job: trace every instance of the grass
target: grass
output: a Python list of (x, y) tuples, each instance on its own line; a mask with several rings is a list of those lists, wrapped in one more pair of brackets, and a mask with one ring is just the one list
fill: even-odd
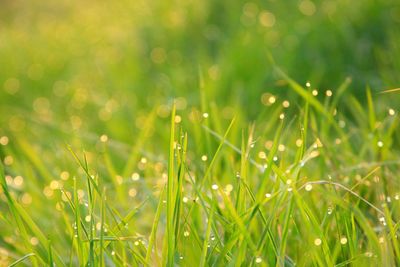
[[(340, 113), (330, 114), (333, 109), (325, 100), (325, 106), (307, 93), (307, 89), (290, 80), (291, 87), (305, 98), (299, 114), (291, 119), (278, 114), (264, 124), (273, 133), (275, 129), (271, 124), (278, 126), (273, 140), (269, 141), (255, 123), (243, 132), (237, 125), (237, 120), (232, 120), (223, 135), (204, 127), (197, 127), (199, 137), (208, 136), (210, 150), (206, 157), (195, 156), (195, 149), (191, 148), (190, 135), (178, 119), (173, 106), (171, 116), (169, 154), (168, 164), (161, 170), (158, 188), (154, 189), (154, 179), (146, 177), (146, 172), (157, 172), (150, 158), (139, 162), (139, 168), (143, 173), (139, 179), (108, 177), (114, 167), (112, 162), (101, 164), (111, 157), (112, 139), (98, 141), (99, 155), (99, 173), (91, 167), (86, 152), (76, 152), (71, 147), (69, 156), (70, 168), (63, 172), (61, 178), (50, 181), (51, 194), (44, 190), (44, 195), (26, 200), (26, 194), (34, 194), (40, 184), (33, 179), (33, 173), (52, 173), (41, 162), (41, 157), (33, 147), (19, 148), (20, 144), (14, 139), (2, 149), (18, 160), (1, 170), (2, 197), (10, 211), (2, 215), (4, 233), (10, 229), (17, 231), (10, 236), (5, 235), (3, 241), (8, 251), (13, 252), (7, 259), (35, 266), (46, 264), (103, 266), (116, 265), (189, 265), (197, 262), (200, 266), (225, 264), (240, 265), (291, 266), (295, 264), (303, 266), (396, 265), (400, 256), (397, 236), (399, 229), (398, 213), (399, 197), (398, 186), (394, 174), (399, 162), (393, 159), (393, 150), (389, 147), (399, 132), (392, 130), (398, 119), (397, 115), (375, 113), (371, 91), (366, 90), (369, 110), (359, 115), (369, 118), (360, 125), (350, 121), (344, 126), (336, 120), (341, 117)], [(216, 124), (225, 125), (216, 113), (210, 113), (208, 118), (197, 118), (191, 124), (202, 125), (213, 118)], [(355, 148), (351, 136), (368, 137), (370, 141), (361, 143)], [(22, 183), (10, 175), (17, 172), (24, 176)], [(132, 205), (123, 201), (127, 199), (133, 196)], [(268, 109), (282, 109), (273, 103)], [(235, 146), (236, 140), (241, 142), (241, 149)], [(137, 196), (125, 191), (133, 189)]]
[(0, 73), (0, 266), (400, 266), (400, 187), (398, 176), (400, 162), (399, 95), (399, 8), (396, 1), (291, 1), (249, 2), (215, 1), (192, 2), (138, 1), (121, 1), (116, 4), (87, 2), (80, 5), (61, 0), (57, 4), (47, 1), (35, 3), (6, 2), (0, 12), (0, 65), (5, 66)]

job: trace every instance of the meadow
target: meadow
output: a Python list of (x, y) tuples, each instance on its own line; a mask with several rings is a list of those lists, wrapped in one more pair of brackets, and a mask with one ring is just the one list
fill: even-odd
[(397, 0), (195, 1), (168, 0), (160, 1), (19, 1), (4, 0), (0, 5), (0, 266), (400, 266), (400, 138), (399, 123), (400, 101), (400, 4)]

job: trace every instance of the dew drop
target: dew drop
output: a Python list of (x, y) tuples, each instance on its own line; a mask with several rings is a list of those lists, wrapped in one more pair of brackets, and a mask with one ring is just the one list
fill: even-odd
[(327, 215), (331, 215), (333, 211), (333, 208), (332, 207), (328, 207), (327, 213), (329, 214)]
[(326, 90), (325, 94), (326, 92), (326, 96), (331, 97), (333, 94), (334, 93), (330, 90)]
[(131, 179), (134, 181), (138, 181), (140, 178), (140, 177), (139, 173), (136, 172), (131, 175)]
[(365, 255), (367, 257), (372, 257), (373, 255), (373, 253), (371, 252), (366, 252)]
[(268, 98), (268, 101), (270, 104), (274, 104), (276, 101), (276, 97), (275, 96), (271, 96)]
[(108, 140), (108, 136), (104, 134), (100, 136), (100, 141), (104, 143), (106, 143)]
[(288, 108), (290, 106), (290, 102), (286, 100), (282, 102), (282, 106), (285, 108)]
[(9, 138), (7, 136), (4, 136), (0, 137), (0, 144), (4, 146), (6, 146), (9, 142)]

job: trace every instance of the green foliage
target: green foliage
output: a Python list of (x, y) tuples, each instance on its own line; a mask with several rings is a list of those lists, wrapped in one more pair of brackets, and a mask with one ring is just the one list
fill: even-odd
[(307, 1), (125, 1), (102, 3), (92, 1), (77, 3), (62, 0), (34, 2), (5, 1), (0, 11), (0, 194), (0, 266), (11, 266), (342, 266), (396, 266), (400, 264), (400, 186), (398, 181), (400, 146), (399, 115), (399, 41), (400, 8), (396, 1)]

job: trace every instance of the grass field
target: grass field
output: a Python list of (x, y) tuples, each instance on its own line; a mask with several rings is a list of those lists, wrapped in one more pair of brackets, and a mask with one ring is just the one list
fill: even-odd
[(400, 4), (397, 0), (251, 1), (98, 1), (17, 1), (5, 0), (0, 6), (0, 266), (400, 266), (400, 138), (399, 123), (400, 101)]

